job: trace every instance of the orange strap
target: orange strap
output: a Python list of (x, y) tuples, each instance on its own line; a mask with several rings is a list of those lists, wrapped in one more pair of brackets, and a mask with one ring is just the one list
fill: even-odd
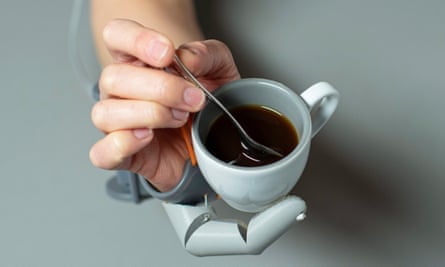
[(196, 166), (197, 164), (197, 162), (195, 154), (192, 143), (191, 133), (192, 123), (192, 117), (191, 115), (185, 125), (181, 127), (181, 132), (186, 145), (192, 166)]

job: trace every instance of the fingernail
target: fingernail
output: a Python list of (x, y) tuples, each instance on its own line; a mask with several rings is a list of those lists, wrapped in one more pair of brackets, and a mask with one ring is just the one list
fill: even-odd
[(172, 110), (172, 116), (176, 119), (182, 121), (183, 121), (187, 119), (189, 115), (189, 113), (181, 110), (173, 109)]
[(144, 139), (148, 137), (153, 133), (152, 129), (145, 128), (141, 128), (139, 129), (133, 129), (133, 135), (138, 139)]
[(194, 87), (190, 88), (187, 88), (184, 92), (183, 99), (184, 97), (184, 102), (188, 105), (194, 107), (198, 107), (202, 105), (205, 100), (205, 96), (201, 90), (197, 88), (192, 88)]
[(158, 40), (153, 40), (149, 43), (148, 52), (148, 56), (152, 58), (154, 60), (158, 62), (162, 60), (166, 55), (169, 49), (169, 45), (166, 43), (162, 41)]

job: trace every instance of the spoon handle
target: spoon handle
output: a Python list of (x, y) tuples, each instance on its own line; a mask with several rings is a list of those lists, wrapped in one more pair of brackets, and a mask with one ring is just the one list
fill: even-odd
[(246, 134), (242, 126), (239, 123), (220, 101), (206, 88), (203, 86), (183, 63), (175, 53), (174, 58), (174, 59), (178, 66), (180, 67), (181, 73), (184, 77), (186, 79), (191, 82), (205, 93), (205, 95), (221, 109), (229, 118), (236, 126), (239, 131), (242, 131), (242, 136), (248, 135)]

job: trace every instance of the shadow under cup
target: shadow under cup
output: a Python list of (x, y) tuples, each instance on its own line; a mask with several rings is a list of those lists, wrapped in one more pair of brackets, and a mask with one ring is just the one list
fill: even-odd
[(300, 96), (282, 84), (274, 81), (252, 78), (238, 80), (227, 84), (216, 90), (214, 94), (228, 109), (246, 105), (257, 105), (269, 107), (284, 115), (292, 124), (298, 135), (299, 142), (292, 152), (279, 161), (266, 165), (254, 167), (233, 166), (217, 158), (208, 151), (205, 146), (206, 138), (213, 123), (223, 112), (212, 102), (208, 103), (204, 109), (198, 113), (194, 120), (192, 130), (192, 139), (199, 167), (210, 186), (231, 206), (236, 209), (249, 212), (257, 212), (266, 208), (289, 193), (297, 182), (306, 164), (311, 136), (311, 121), (309, 112), (306, 104)]

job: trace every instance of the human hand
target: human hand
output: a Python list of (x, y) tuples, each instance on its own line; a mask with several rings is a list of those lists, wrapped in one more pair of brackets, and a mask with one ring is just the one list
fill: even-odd
[(122, 169), (141, 174), (149, 180), (151, 184), (161, 191), (167, 191), (175, 186), (181, 177), (185, 161), (189, 158), (185, 143), (179, 128), (186, 123), (190, 113), (199, 111), (205, 103), (205, 96), (199, 89), (181, 77), (166, 72), (162, 69), (170, 65), (176, 52), (184, 63), (205, 86), (212, 90), (225, 83), (239, 78), (239, 74), (229, 49), (221, 42), (214, 40), (199, 41), (185, 44), (175, 51), (173, 44), (166, 36), (132, 21), (119, 19), (111, 21), (104, 29), (103, 36), (108, 50), (114, 61), (103, 69), (99, 82), (100, 101), (95, 104), (91, 114), (94, 125), (106, 135), (90, 149), (90, 159), (95, 166), (109, 170)]

